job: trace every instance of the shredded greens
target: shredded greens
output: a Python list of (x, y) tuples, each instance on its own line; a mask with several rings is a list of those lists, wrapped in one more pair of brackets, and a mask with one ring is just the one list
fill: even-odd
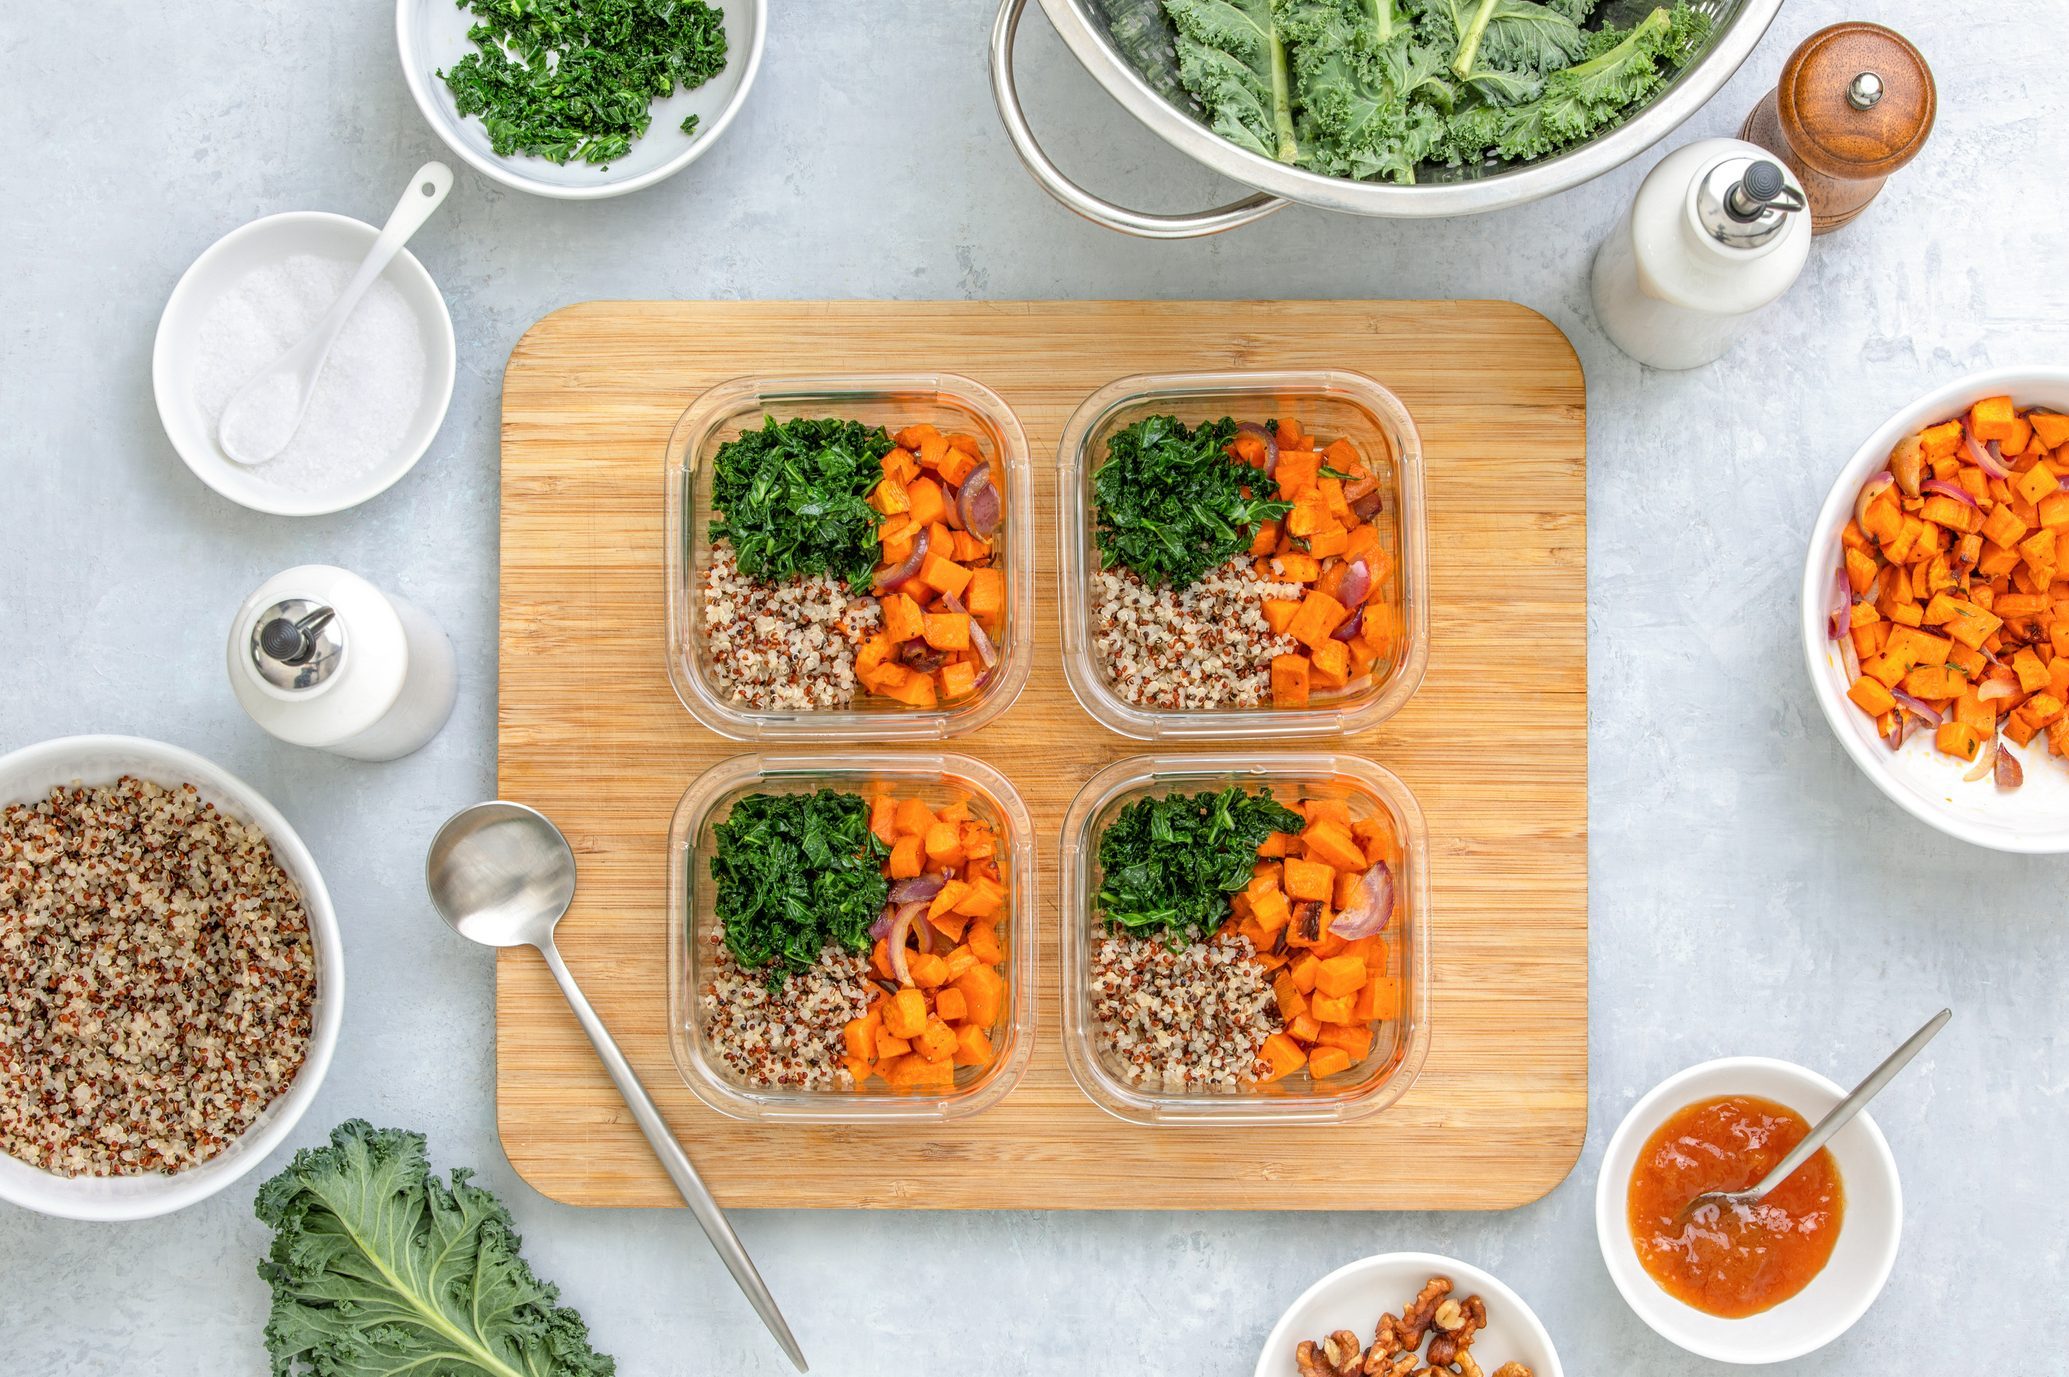
[(881, 870), (889, 848), (868, 828), (869, 804), (857, 795), (824, 789), (809, 795), (752, 794), (739, 799), (715, 830), (716, 849), (709, 865), (716, 889), (715, 914), (734, 959), (745, 969), (766, 971), (772, 987), (815, 964), (827, 944), (858, 954), (870, 950), (868, 930), (887, 905), (889, 885)]
[(783, 423), (769, 416), (759, 431), (749, 431), (721, 446), (714, 460), (712, 504), (719, 516), (710, 529), (711, 538), (731, 541), (741, 571), (751, 579), (777, 581), (799, 574), (831, 574), (842, 578), (851, 589), (868, 590), (880, 550), (877, 537), (882, 518), (867, 500), (884, 475), (880, 460), (894, 448), (886, 429), (848, 420), (799, 418)]
[(1139, 937), (1164, 936), (1175, 945), (1207, 936), (1228, 917), (1230, 897), (1249, 883), (1259, 848), (1274, 831), (1298, 832), (1304, 824), (1300, 815), (1274, 800), (1268, 788), (1252, 794), (1233, 784), (1218, 792), (1141, 798), (1123, 807), (1099, 837), (1098, 856), (1103, 878), (1095, 903), (1110, 927)]
[(1169, 584), (1182, 589), (1247, 550), (1257, 524), (1287, 514), (1292, 504), (1244, 492), (1262, 476), (1228, 452), (1238, 428), (1228, 417), (1190, 429), (1170, 415), (1149, 416), (1117, 432), (1109, 442), (1107, 459), (1094, 474), (1095, 532), (1103, 567), (1124, 566), (1151, 584)]
[(1179, 78), (1215, 132), (1255, 153), (1331, 176), (1413, 183), (1422, 164), (1468, 165), (1494, 155), (1519, 160), (1545, 156), (1593, 137), (1649, 98), (1701, 49), (1712, 29), (1711, 19), (1679, 0), (1652, 10), (1630, 28), (1585, 28), (1594, 0), (1160, 0), (1174, 28)]
[(429, 1170), (424, 1136), (352, 1120), (334, 1129), (326, 1146), (299, 1151), (286, 1168), (259, 1188), (254, 1212), (276, 1234), (258, 1272), (273, 1294), (264, 1336), (275, 1377), (360, 1377), (407, 1373), (441, 1377), (612, 1377), (613, 1359), (595, 1352), (578, 1312), (558, 1304), (557, 1288), (538, 1280), (525, 1262), (507, 1210), (494, 1194), (469, 1183), (470, 1171), (455, 1168), (449, 1186)]
[[(722, 11), (699, 0), (457, 0), (476, 16), (468, 35), (477, 48), (439, 75), (446, 83), (462, 116), (480, 116), (496, 155), (531, 154), (563, 165), (573, 160), (604, 166), (623, 156), (649, 128), (653, 101), (702, 85), (723, 69), (728, 58)], [(694, 135), (698, 118), (691, 114), (680, 126), (684, 135)]]

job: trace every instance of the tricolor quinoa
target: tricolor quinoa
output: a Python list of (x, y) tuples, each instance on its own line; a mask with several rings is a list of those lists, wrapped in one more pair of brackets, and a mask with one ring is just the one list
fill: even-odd
[(260, 832), (214, 810), (190, 785), (173, 789), (125, 776), (113, 784), (57, 789), (43, 802), (0, 810), (0, 1151), (59, 1174), (102, 1176), (181, 1171), (207, 1161), (233, 1142), (291, 1084), (303, 1062), (312, 1027), (316, 964), (303, 902)]

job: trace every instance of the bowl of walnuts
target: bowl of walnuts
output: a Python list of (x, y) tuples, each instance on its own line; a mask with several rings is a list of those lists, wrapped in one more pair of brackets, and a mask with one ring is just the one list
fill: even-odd
[(1563, 1377), (1563, 1370), (1544, 1325), (1516, 1293), (1486, 1271), (1459, 1260), (1429, 1253), (1397, 1252), (1368, 1257), (1340, 1268), (1314, 1283), (1286, 1310), (1267, 1338), (1255, 1369), (1256, 1377), (1407, 1377), (1429, 1370), (1457, 1373), (1459, 1377)]

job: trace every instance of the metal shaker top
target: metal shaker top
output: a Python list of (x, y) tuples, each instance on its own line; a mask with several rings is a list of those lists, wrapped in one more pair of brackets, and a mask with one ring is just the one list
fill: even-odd
[(248, 651), (256, 672), (270, 685), (289, 691), (309, 690), (324, 684), (342, 667), (345, 650), (345, 629), (332, 607), (301, 598), (287, 598), (263, 610), (252, 623)]
[(1724, 159), (1703, 176), (1695, 189), (1694, 215), (1705, 233), (1718, 243), (1733, 249), (1756, 249), (1771, 243), (1787, 226), (1791, 215), (1802, 212), (1807, 205), (1799, 189), (1791, 186), (1781, 166), (1770, 160), (1741, 157)]

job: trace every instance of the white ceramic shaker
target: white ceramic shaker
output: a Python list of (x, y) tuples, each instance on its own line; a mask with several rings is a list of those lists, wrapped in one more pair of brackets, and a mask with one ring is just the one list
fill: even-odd
[(1662, 160), (1644, 180), (1629, 210), (1597, 252), (1592, 273), (1592, 296), (1598, 320), (1617, 347), (1643, 364), (1664, 369), (1687, 369), (1710, 363), (1726, 352), (1751, 316), (1784, 294), (1795, 281), (1806, 259), (1813, 231), (1802, 186), (1764, 149), (1737, 139), (1710, 139), (1681, 148)]
[(391, 760), (416, 751), (431, 740), (449, 718), (457, 693), (455, 655), (445, 632), (421, 610), (347, 570), (327, 565), (304, 565), (284, 571), (263, 583), (240, 607), (229, 633), (226, 656), (231, 687), (243, 708), (268, 733), (290, 743), (361, 760)]

